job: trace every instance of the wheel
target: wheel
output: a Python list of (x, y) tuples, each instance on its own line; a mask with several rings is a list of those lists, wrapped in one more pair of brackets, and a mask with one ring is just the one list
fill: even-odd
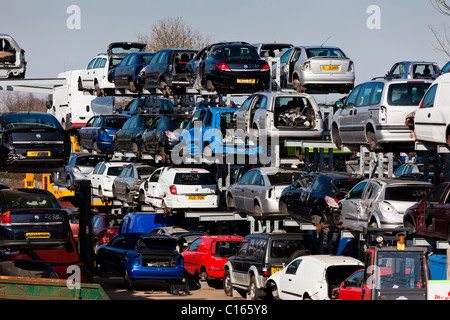
[(371, 220), (368, 225), (368, 227), (373, 228), (379, 228), (379, 227), (375, 219), (371, 219)]
[(227, 202), (226, 200), (227, 206), (230, 209), (234, 209), (235, 207), (235, 205), (233, 197), (229, 194), (227, 196)]
[(170, 87), (163, 81), (160, 82), (160, 86), (163, 96), (167, 98), (168, 98), (171, 93)]
[(102, 153), (101, 152), (101, 151), (98, 146), (98, 144), (95, 140), (93, 143), (92, 152), (98, 154)]
[(339, 134), (339, 130), (335, 127), (333, 126), (332, 130), (333, 142), (335, 144), (338, 149), (342, 148), (341, 147), (342, 142)]
[(135, 283), (135, 281), (129, 278), (128, 272), (125, 270), (124, 280), (126, 284), (128, 289), (131, 290), (133, 290)]
[(233, 294), (233, 289), (231, 280), (230, 271), (227, 269), (224, 274), (223, 281), (223, 288), (226, 295), (227, 296), (232, 296)]
[(250, 288), (248, 296), (249, 301), (250, 300), (258, 300), (257, 289), (256, 278), (253, 276), (252, 275), (250, 282)]
[(416, 232), (413, 224), (411, 221), (408, 220), (404, 222), (404, 227), (408, 229), (409, 229), (409, 238), (413, 238), (412, 237), (415, 233)]
[(268, 288), (270, 288), (270, 292), (274, 300), (279, 300), (278, 288), (277, 287), (276, 283), (272, 281), (271, 280), (268, 284)]
[(78, 81), (78, 89), (79, 91), (83, 91), (83, 87), (81, 78), (79, 76)]
[(130, 80), (129, 82), (129, 86), (130, 90), (132, 93), (136, 93), (137, 92), (137, 88), (133, 80)]
[(66, 180), (66, 186), (68, 190), (74, 190), (74, 186), (69, 176)]
[(370, 151), (375, 152), (377, 147), (377, 143), (375, 135), (376, 134), (372, 131), (368, 131), (367, 134), (368, 147)]
[(209, 91), (214, 92), (215, 90), (214, 86), (211, 80), (207, 80), (206, 85), (206, 90)]
[(259, 205), (255, 205), (254, 208), (254, 213), (258, 216), (262, 216), (262, 211), (260, 206)]

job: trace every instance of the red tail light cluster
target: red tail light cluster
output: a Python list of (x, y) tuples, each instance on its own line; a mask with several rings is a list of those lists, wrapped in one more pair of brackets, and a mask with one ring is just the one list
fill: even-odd
[(269, 70), (270, 68), (268, 63), (266, 61), (265, 63), (261, 69), (261, 71)]
[(216, 62), (216, 67), (221, 70), (224, 71), (231, 71), (229, 67), (227, 66), (228, 65), (222, 62), (218, 62), (217, 64)]
[(11, 219), (10, 212), (8, 211), (6, 212), (4, 212), (1, 216), (1, 224), (4, 226), (11, 225)]
[(177, 194), (177, 190), (175, 185), (171, 185), (169, 188), (169, 190), (172, 195), (176, 195)]

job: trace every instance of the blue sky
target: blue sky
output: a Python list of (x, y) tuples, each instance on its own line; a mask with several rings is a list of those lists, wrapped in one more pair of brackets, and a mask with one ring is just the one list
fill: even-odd
[[(122, 1), (112, 0), (16, 0), (12, 1), (0, 0), (0, 33), (11, 34), (25, 51), (28, 63), (27, 78), (54, 77), (66, 70), (83, 69), (95, 54), (105, 51), (108, 44), (115, 41), (136, 41), (137, 33), (148, 33), (155, 22), (162, 18), (182, 16), (187, 24), (213, 41), (240, 40), (252, 43), (261, 42), (287, 42), (297, 45), (312, 45), (321, 44), (330, 37), (326, 44), (340, 47), (356, 64), (356, 84), (385, 74), (395, 62), (402, 60), (420, 60), (437, 61), (442, 67), (450, 58), (435, 50), (436, 42), (428, 26), (433, 26), (442, 33), (449, 18), (435, 11), (428, 0), (277, 0), (220, 0), (167, 0), (163, 1), (145, 0)], [(380, 7), (380, 30), (367, 29), (366, 22), (372, 16), (365, 11), (371, 4)], [(66, 22), (72, 16), (66, 12), (71, 4), (80, 8), (80, 29), (68, 30)]]

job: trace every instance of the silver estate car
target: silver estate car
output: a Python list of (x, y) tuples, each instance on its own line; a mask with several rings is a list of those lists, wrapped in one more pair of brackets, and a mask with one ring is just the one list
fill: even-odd
[(394, 148), (411, 148), (415, 143), (414, 132), (405, 123), (406, 116), (416, 110), (422, 98), (432, 81), (425, 79), (416, 79), (412, 80), (381, 78), (376, 78), (370, 81), (358, 85), (343, 102), (339, 101), (335, 104), (339, 107), (333, 115), (331, 131), (332, 140), (336, 146), (347, 145), (351, 150), (358, 151), (360, 145), (366, 145), (370, 151), (387, 150)]
[(242, 176), (238, 183), (232, 185), (228, 188), (226, 201), (229, 208), (242, 212), (251, 213), (261, 216), (267, 216), (282, 215), (279, 210), (279, 199), (283, 190), (299, 178), (304, 172), (294, 170), (282, 169), (274, 167), (262, 167), (249, 170)]
[(352, 229), (362, 231), (364, 227), (387, 228), (403, 227), (403, 216), (407, 208), (412, 206), (423, 198), (434, 185), (427, 182), (404, 179), (392, 178), (375, 178), (364, 180), (354, 186), (340, 202), (343, 227)]
[[(345, 54), (342, 50), (336, 47), (306, 46), (296, 46), (283, 53), (280, 59), (280, 69), (281, 75), (280, 84), (281, 88), (293, 88), (300, 92), (304, 89), (309, 93), (348, 93), (353, 89), (355, 78), (354, 62), (349, 58)], [(276, 68), (274, 64), (272, 68), (272, 77), (276, 78)]]
[(435, 62), (415, 61), (402, 61), (396, 63), (392, 66), (390, 70), (387, 74), (388, 77), (402, 79), (414, 79), (423, 78), (430, 79), (436, 74), (440, 73), (440, 68), (439, 64)]

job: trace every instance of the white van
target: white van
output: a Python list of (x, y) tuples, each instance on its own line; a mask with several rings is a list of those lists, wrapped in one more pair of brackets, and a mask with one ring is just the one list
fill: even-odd
[(86, 123), (93, 115), (102, 114), (110, 114), (114, 112), (114, 97), (110, 96), (104, 97), (97, 97), (78, 90), (78, 79), (82, 70), (72, 70), (58, 74), (58, 78), (66, 78), (66, 82), (65, 85), (54, 87), (52, 95), (52, 102), (49, 106), (48, 112), (54, 115), (61, 123), (66, 130), (83, 127)]

